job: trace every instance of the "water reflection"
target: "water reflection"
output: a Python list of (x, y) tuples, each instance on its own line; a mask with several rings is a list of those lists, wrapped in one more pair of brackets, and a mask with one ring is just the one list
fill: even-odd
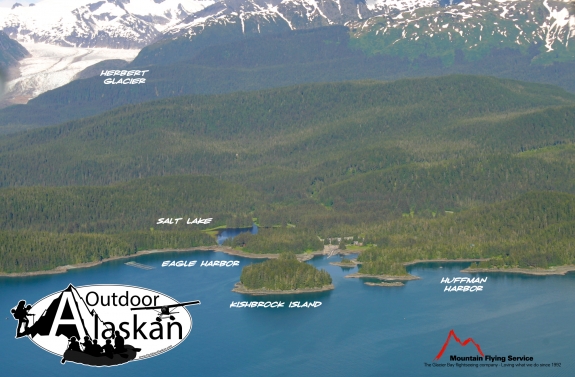
[(252, 234), (257, 234), (258, 232), (258, 228), (255, 222), (251, 228), (233, 228), (223, 229), (216, 237), (218, 245), (221, 245), (226, 239), (235, 237), (240, 234), (242, 233), (249, 232)]

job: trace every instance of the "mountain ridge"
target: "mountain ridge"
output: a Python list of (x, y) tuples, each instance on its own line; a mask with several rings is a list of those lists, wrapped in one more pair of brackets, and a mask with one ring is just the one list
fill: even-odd
[(21, 45), (17, 42), (9, 38), (8, 35), (1, 31), (0, 32), (0, 69), (4, 68), (5, 69), (12, 66), (16, 65), (18, 61), (28, 56), (29, 56), (29, 52)]
[[(46, 0), (33, 7), (0, 8), (0, 28), (15, 40), (53, 43), (65, 46), (122, 48), (141, 48), (155, 42), (170, 41), (179, 38), (194, 39), (213, 29), (232, 28), (232, 31), (222, 33), (229, 37), (238, 38), (242, 35), (305, 29), (333, 25), (349, 26), (354, 32), (353, 37), (359, 38), (369, 35), (379, 37), (369, 49), (375, 51), (403, 39), (410, 42), (435, 39), (432, 44), (440, 43), (438, 39), (445, 38), (452, 43), (459, 37), (470, 50), (480, 49), (497, 34), (506, 44), (522, 45), (541, 40), (546, 52), (568, 48), (569, 41), (575, 38), (575, 5), (569, 0), (467, 0), (447, 3), (436, 0), (379, 0), (367, 3), (359, 0), (224, 0), (217, 1), (166, 0), (161, 2), (142, 0), (137, 3), (129, 0), (100, 1), (86, 0), (63, 1), (58, 10), (51, 9), (51, 0)], [(573, 60), (573, 50), (561, 53)]]

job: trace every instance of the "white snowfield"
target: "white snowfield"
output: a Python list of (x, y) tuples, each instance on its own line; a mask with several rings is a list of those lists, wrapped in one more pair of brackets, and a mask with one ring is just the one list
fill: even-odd
[(244, 33), (246, 24), (257, 24), (257, 30), (267, 23), (286, 22), (291, 29), (323, 25), (343, 24), (357, 31), (355, 36), (373, 31), (381, 35), (401, 29), (401, 39), (414, 40), (448, 34), (450, 40), (456, 34), (464, 39), (469, 48), (475, 48), (487, 35), (484, 26), (485, 18), (494, 16), (504, 21), (519, 21), (514, 24), (493, 22), (496, 32), (502, 41), (515, 35), (513, 42), (519, 45), (528, 45), (538, 40), (544, 42), (548, 51), (569, 45), (570, 40), (575, 38), (575, 0), (468, 0), (442, 8), (439, 0), (367, 0), (365, 4), (361, 1), (347, 0), (101, 0), (42, 0), (34, 6), (22, 6), (12, 9), (0, 6), (0, 29), (23, 44), (34, 55), (21, 63), (21, 77), (8, 83), (9, 96), (12, 102), (24, 102), (42, 93), (67, 83), (81, 70), (104, 59), (133, 59), (140, 49), (161, 37), (184, 35), (193, 38), (212, 25), (241, 24)]
[(139, 48), (151, 42), (165, 29), (173, 26), (191, 14), (195, 13), (214, 3), (214, 0), (166, 0), (157, 3), (153, 0), (104, 1), (92, 0), (44, 0), (33, 6), (21, 6), (14, 8), (0, 7), (0, 28), (13, 38), (21, 42), (45, 42), (62, 46), (79, 47)]
[(40, 94), (71, 82), (75, 75), (86, 68), (103, 60), (118, 59), (130, 61), (134, 59), (140, 50), (126, 50), (99, 48), (86, 48), (64, 47), (41, 43), (21, 43), (30, 52), (31, 56), (20, 61), (20, 77), (6, 83), (6, 92), (5, 97), (15, 103), (24, 103)]
[(439, 0), (374, 0), (366, 2), (367, 6), (370, 10), (386, 10), (389, 12), (390, 10), (409, 11), (414, 10), (418, 8), (433, 7), (439, 7)]

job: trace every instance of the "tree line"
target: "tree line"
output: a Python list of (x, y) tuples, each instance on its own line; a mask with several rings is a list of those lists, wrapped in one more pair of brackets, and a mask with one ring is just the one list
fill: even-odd
[(297, 260), (294, 254), (290, 253), (282, 253), (278, 259), (271, 259), (262, 263), (253, 264), (243, 268), (240, 279), (241, 283), (248, 289), (288, 290), (318, 288), (331, 284), (332, 282), (331, 276), (324, 270), (319, 270), (313, 266)]

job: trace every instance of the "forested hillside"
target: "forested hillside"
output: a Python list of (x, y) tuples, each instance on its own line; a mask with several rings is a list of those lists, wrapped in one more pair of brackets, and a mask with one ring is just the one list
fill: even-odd
[(188, 248), (199, 246), (209, 246), (215, 243), (212, 237), (198, 230), (192, 229), (184, 231), (153, 231), (129, 232), (118, 234), (76, 233), (66, 233), (27, 231), (0, 231), (0, 271), (10, 273), (48, 270), (60, 266), (65, 266), (78, 263), (97, 262), (106, 258), (132, 255), (141, 250)]
[[(37, 187), (6, 188), (0, 190), (0, 272), (21, 272), (50, 269), (59, 266), (85, 262), (93, 262), (112, 257), (130, 255), (142, 250), (173, 248), (185, 248), (214, 245), (217, 241), (202, 230), (219, 226), (238, 227), (252, 225), (252, 214), (259, 195), (243, 188), (211, 177), (199, 176), (172, 176), (147, 178), (109, 186), (71, 187)], [(201, 218), (212, 218), (209, 224), (187, 224)], [(165, 223), (157, 224), (160, 218), (171, 218), (172, 224)], [(176, 223), (175, 218), (182, 218)]]
[(243, 233), (232, 239), (226, 240), (225, 245), (251, 253), (265, 254), (268, 253), (276, 254), (287, 253), (294, 253), (299, 254), (311, 251), (317, 251), (323, 249), (323, 244), (312, 229), (289, 227), (283, 227), (269, 229), (260, 229), (257, 235), (247, 233)]
[[(204, 229), (225, 225), (229, 227), (252, 226), (251, 213), (255, 210), (258, 194), (247, 190), (241, 186), (228, 183), (211, 177), (201, 176), (172, 176), (147, 178), (109, 186), (36, 187), (6, 188), (0, 190), (0, 230), (29, 230), (63, 232), (113, 233), (148, 229), (152, 227), (159, 230), (180, 230), (194, 228)], [(185, 224), (188, 218), (213, 218), (211, 224)], [(177, 224), (157, 224), (159, 218), (184, 218)]]
[[(323, 248), (318, 237), (360, 236), (378, 247), (361, 255), (364, 273), (406, 273), (402, 263), (421, 258), (493, 257), (492, 264), (511, 266), (543, 266), (571, 263), (570, 229), (569, 204), (575, 191), (574, 162), (575, 96), (555, 87), (486, 77), (456, 75), (438, 78), (408, 79), (385, 83), (376, 81), (310, 84), (277, 89), (210, 96), (187, 96), (122, 107), (98, 116), (4, 137), (0, 144), (0, 231), (13, 240), (2, 250), (3, 271), (22, 271), (54, 267), (64, 261), (91, 261), (114, 255), (124, 255), (148, 247), (158, 248), (215, 243), (214, 239), (198, 231), (213, 226), (250, 226), (254, 220), (263, 228), (259, 235), (241, 235), (229, 244), (253, 253), (303, 252)], [(187, 218), (214, 218), (211, 225), (184, 225)], [(525, 220), (525, 216), (556, 218), (549, 226)], [(185, 218), (179, 225), (156, 224), (158, 218)], [(42, 249), (29, 246), (44, 244), (60, 259), (40, 255)], [(75, 246), (57, 250), (62, 242)], [(509, 224), (510, 233), (504, 233), (504, 224)]]
[(506, 202), (482, 206), (459, 213), (436, 219), (423, 219), (409, 216), (373, 227), (369, 232), (377, 236), (377, 246), (362, 253), (358, 259), (362, 264), (359, 272), (371, 274), (406, 274), (403, 263), (415, 260), (471, 258), (492, 258), (487, 262), (480, 263), (484, 267), (518, 267), (522, 268), (537, 267), (543, 268), (560, 265), (575, 264), (575, 195), (562, 193), (540, 192), (532, 192)]
[(452, 64), (446, 65), (440, 57), (431, 57), (419, 52), (412, 58), (396, 54), (388, 55), (372, 54), (350, 42), (350, 31), (342, 26), (293, 31), (277, 34), (267, 34), (235, 41), (202, 43), (202, 37), (189, 40), (185, 37), (148, 46), (127, 69), (147, 69), (146, 83), (139, 85), (105, 85), (99, 73), (103, 70), (120, 68), (125, 64), (117, 61), (103, 62), (86, 70), (85, 76), (97, 76), (82, 80), (77, 80), (33, 99), (26, 105), (18, 105), (0, 110), (0, 133), (11, 133), (19, 130), (57, 124), (74, 119), (95, 115), (124, 105), (189, 94), (218, 94), (239, 91), (250, 91), (311, 82), (336, 82), (365, 79), (394, 80), (406, 77), (436, 76), (459, 73), (488, 75), (557, 85), (575, 92), (575, 65), (574, 61), (556, 62), (546, 65), (531, 63), (539, 47), (533, 46), (528, 52), (507, 48), (487, 50), (481, 57), (466, 60), (461, 49), (457, 50)]
[[(441, 78), (409, 79), (388, 83), (374, 82), (354, 82), (335, 84), (313, 84), (256, 92), (209, 96), (187, 96), (119, 108), (103, 115), (3, 138), (0, 142), (0, 186), (42, 185), (100, 185), (142, 177), (175, 174), (201, 174), (220, 175), (236, 182), (247, 182), (259, 187), (262, 176), (271, 186), (279, 178), (306, 173), (319, 176), (318, 182), (333, 174), (348, 174), (356, 166), (376, 164), (366, 169), (380, 169), (409, 162), (427, 162), (497, 151), (516, 152), (524, 147), (537, 148), (560, 142), (570, 142), (574, 96), (554, 87), (474, 76), (450, 76)], [(264, 187), (266, 191), (282, 190), (281, 195), (302, 195), (290, 187)], [(270, 167), (278, 177), (273, 180), (262, 172)], [(482, 131), (493, 136), (486, 144)], [(371, 158), (374, 151), (385, 158)], [(343, 160), (346, 166), (336, 167)]]

